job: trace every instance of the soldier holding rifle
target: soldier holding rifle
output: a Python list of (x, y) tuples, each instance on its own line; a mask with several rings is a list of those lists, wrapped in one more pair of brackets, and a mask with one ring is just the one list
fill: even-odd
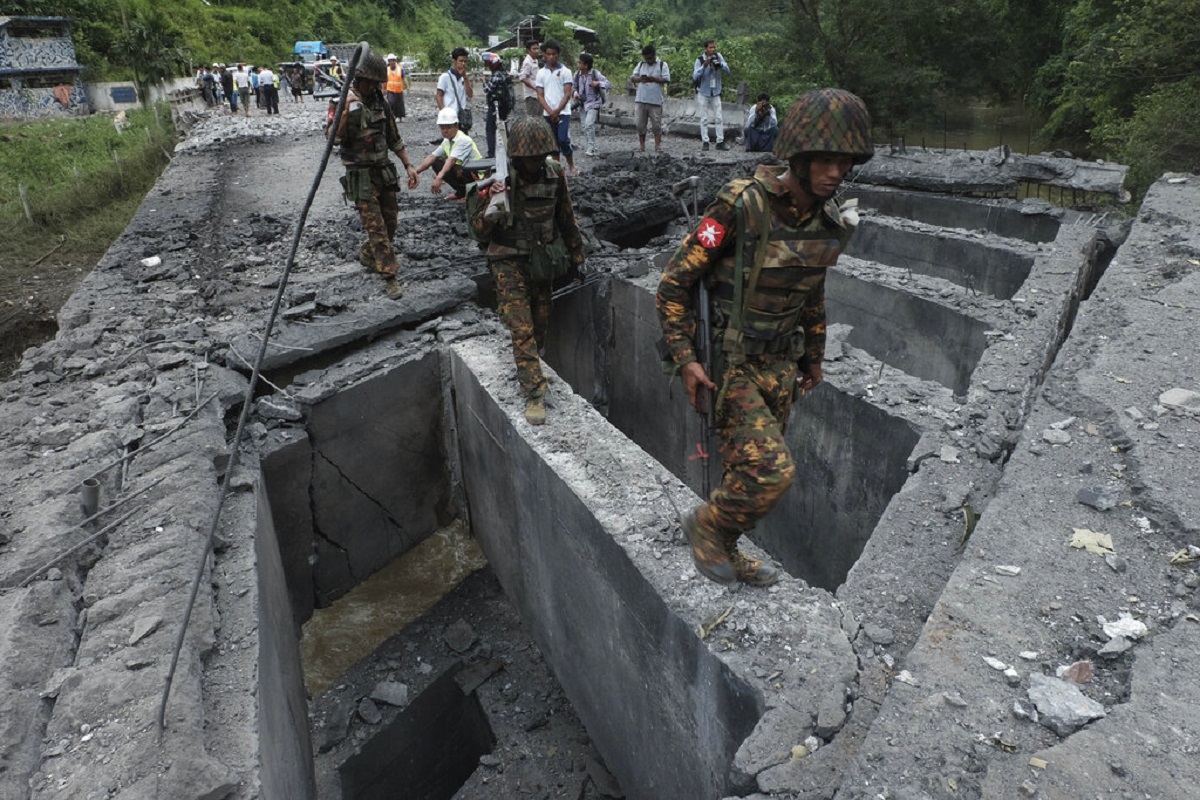
[[(870, 117), (861, 98), (840, 89), (821, 89), (803, 94), (790, 108), (773, 151), (787, 166), (759, 166), (754, 177), (727, 183), (665, 267), (656, 300), (665, 340), (693, 407), (712, 401), (724, 468), (720, 485), (681, 519), (698, 571), (716, 583), (767, 586), (779, 580), (779, 569), (744, 555), (737, 547), (739, 538), (769, 512), (793, 482), (796, 467), (783, 435), (796, 391), (806, 392), (821, 382), (825, 334), (824, 277), (847, 243), (852, 229), (843, 221), (833, 197), (850, 168), (871, 158)], [(713, 363), (709, 369), (698, 360), (697, 306), (692, 287), (706, 282), (711, 300)]]

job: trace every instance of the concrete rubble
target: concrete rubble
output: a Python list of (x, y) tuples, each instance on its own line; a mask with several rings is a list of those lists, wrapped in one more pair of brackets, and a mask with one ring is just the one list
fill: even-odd
[[(554, 312), (548, 425), (524, 424), (505, 333), (489, 306), (490, 279), (455, 204), (421, 189), (402, 195), (398, 245), (407, 292), (395, 301), (354, 260), (360, 235), (329, 168), (309, 216), (210, 557), (204, 547), (230, 463), (228, 447), (299, 211), (320, 154), (323, 106), (285, 104), (279, 118), (188, 112), (188, 135), (132, 223), (61, 312), (55, 340), (29, 350), (5, 387), (0, 448), (0, 798), (353, 798), (393, 772), (416, 786), (455, 774), (460, 798), (511, 796), (522, 786), (575, 797), (712, 798), (1190, 797), (1200, 777), (1200, 599), (1197, 451), (1200, 439), (1195, 318), (1200, 302), (1200, 179), (1181, 175), (1154, 185), (1132, 224), (1039, 202), (965, 199), (919, 192), (1008, 192), (1021, 179), (1116, 196), (1123, 168), (1001, 152), (939, 160), (882, 152), (853, 182), (862, 215), (858, 239), (830, 277), (827, 383), (798, 401), (788, 433), (802, 476), (779, 510), (754, 531), (752, 546), (789, 572), (772, 590), (727, 589), (697, 578), (675, 519), (696, 498), (705, 462), (691, 458), (698, 424), (658, 367), (653, 296), (658, 267), (684, 230), (670, 184), (698, 173), (705, 198), (758, 157), (733, 151), (699, 155), (695, 142), (668, 137), (664, 157), (635, 156), (629, 132), (608, 128), (572, 188), (597, 277), (561, 293)], [(307, 695), (297, 641), (301, 624), (453, 519), (468, 521), (490, 564), (316, 697)], [(159, 704), (193, 579), (200, 586), (160, 734)], [(434, 727), (454, 733), (421, 759), (467, 753), (434, 777), (405, 760)], [(403, 132), (417, 158), (434, 132), (430, 99), (418, 94)], [(80, 488), (97, 479), (100, 514), (85, 522)]]

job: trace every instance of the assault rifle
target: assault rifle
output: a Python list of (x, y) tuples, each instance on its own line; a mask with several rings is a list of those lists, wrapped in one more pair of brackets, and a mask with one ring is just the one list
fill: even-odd
[(510, 218), (512, 210), (508, 193), (509, 171), (509, 163), (507, 151), (507, 140), (506, 125), (502, 122), (497, 129), (494, 172), (492, 178), (494, 183), (504, 186), (504, 190), (497, 192), (493, 190), (489, 198), (488, 205), (484, 212), (484, 217), (499, 223), (507, 222)]
[[(696, 314), (697, 326), (694, 344), (698, 361), (710, 379), (714, 380), (713, 367), (711, 308), (708, 287), (704, 279), (695, 283), (694, 309)], [(708, 458), (710, 444), (715, 432), (714, 412), (715, 398), (709, 390), (700, 385), (697, 410), (702, 420), (701, 439), (696, 448), (702, 461), (702, 479), (703, 495), (706, 499), (712, 490)], [(697, 224), (699, 196), (699, 176), (690, 176), (673, 185), (672, 192), (679, 200), (690, 230)], [(690, 192), (691, 204), (690, 210), (684, 196)]]

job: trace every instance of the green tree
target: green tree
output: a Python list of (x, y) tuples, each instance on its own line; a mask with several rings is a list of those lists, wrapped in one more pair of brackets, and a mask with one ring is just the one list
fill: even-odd
[(149, 89), (181, 73), (184, 65), (189, 59), (187, 54), (177, 43), (179, 33), (163, 13), (156, 8), (140, 9), (117, 38), (115, 49), (132, 70), (140, 99), (145, 104), (149, 99)]

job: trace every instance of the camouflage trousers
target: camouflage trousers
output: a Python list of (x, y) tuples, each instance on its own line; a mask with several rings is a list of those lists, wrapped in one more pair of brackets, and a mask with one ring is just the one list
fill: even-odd
[(748, 356), (746, 364), (726, 368), (717, 402), (715, 419), (724, 469), (721, 482), (697, 511), (697, 521), (704, 529), (717, 533), (731, 549), (739, 537), (766, 515), (792, 484), (796, 468), (784, 436), (796, 386), (798, 366), (787, 354), (773, 355)]
[(386, 277), (395, 277), (398, 267), (393, 242), (397, 226), (398, 210), (397, 188), (393, 187), (380, 188), (372, 181), (369, 198), (355, 201), (355, 207), (359, 214), (362, 226), (368, 240), (360, 247), (360, 262), (365, 266)]
[(514, 357), (521, 394), (527, 398), (542, 397), (546, 390), (546, 381), (542, 371), (539, 351), (544, 347), (550, 319), (552, 296), (552, 285), (550, 281), (532, 281), (528, 275), (527, 257), (512, 257), (490, 261), (490, 266), (496, 285), (499, 316), (511, 333)]

